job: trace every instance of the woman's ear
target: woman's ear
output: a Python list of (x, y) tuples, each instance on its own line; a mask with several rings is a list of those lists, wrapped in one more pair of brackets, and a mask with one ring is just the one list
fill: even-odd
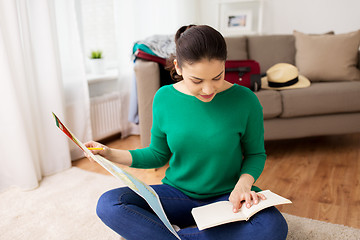
[(176, 59), (174, 59), (174, 63), (175, 69), (178, 75), (181, 76), (182, 75), (181, 70), (181, 68), (180, 68)]

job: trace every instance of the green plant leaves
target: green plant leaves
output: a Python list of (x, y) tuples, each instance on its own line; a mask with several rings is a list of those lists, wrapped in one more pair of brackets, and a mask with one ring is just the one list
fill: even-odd
[(91, 59), (101, 59), (102, 57), (102, 51), (98, 50), (99, 51), (92, 51), (91, 54)]

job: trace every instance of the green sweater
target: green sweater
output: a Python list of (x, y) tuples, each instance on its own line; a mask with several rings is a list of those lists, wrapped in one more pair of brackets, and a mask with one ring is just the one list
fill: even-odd
[(169, 167), (162, 182), (180, 190), (190, 197), (200, 199), (212, 197), (231, 192), (242, 174), (246, 173), (252, 175), (255, 180), (259, 177), (264, 167), (266, 156), (264, 146), (264, 136), (262, 107), (254, 93), (247, 88), (238, 85), (234, 85), (228, 89), (217, 94), (211, 102), (205, 103), (195, 97), (179, 92), (170, 84), (159, 89), (154, 98), (153, 107), (153, 123), (151, 131), (151, 143), (149, 147), (130, 151), (133, 160), (131, 168), (158, 168), (164, 165), (169, 161)]

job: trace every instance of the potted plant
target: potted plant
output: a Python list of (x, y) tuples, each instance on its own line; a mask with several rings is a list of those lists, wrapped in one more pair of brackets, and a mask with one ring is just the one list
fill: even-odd
[(96, 51), (92, 51), (91, 54), (90, 59), (90, 63), (91, 73), (94, 74), (100, 75), (105, 73), (105, 69), (103, 57), (102, 51), (98, 50)]

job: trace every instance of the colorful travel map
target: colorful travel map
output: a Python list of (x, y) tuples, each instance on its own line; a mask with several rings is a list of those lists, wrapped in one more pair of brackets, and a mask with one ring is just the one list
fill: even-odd
[(172, 234), (173, 233), (179, 240), (180, 238), (177, 233), (172, 226), (167, 217), (164, 211), (159, 198), (156, 192), (149, 186), (116, 165), (110, 161), (99, 155), (94, 155), (82, 142), (78, 140), (64, 124), (62, 124), (58, 117), (53, 113), (57, 126), (78, 146), (89, 156), (114, 176), (123, 182), (127, 186), (144, 199), (146, 200), (149, 205), (165, 225), (169, 230)]

